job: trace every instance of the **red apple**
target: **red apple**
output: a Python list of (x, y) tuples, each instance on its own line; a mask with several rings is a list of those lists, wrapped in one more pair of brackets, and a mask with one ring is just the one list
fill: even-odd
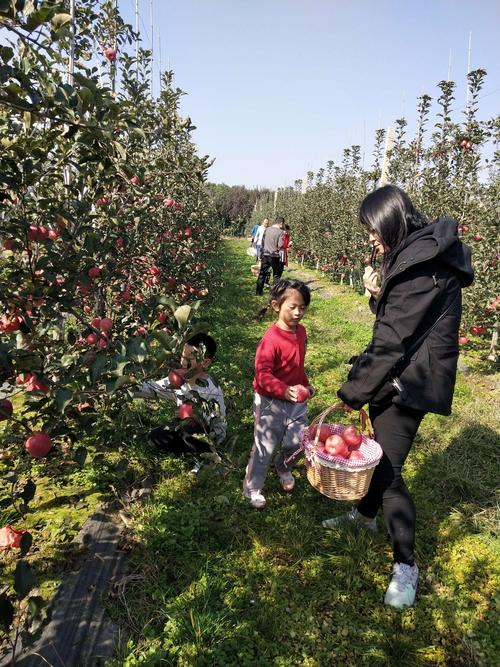
[(308, 388), (302, 385), (295, 385), (295, 388), (297, 392), (297, 402), (301, 403), (307, 401), (310, 397), (310, 393)]
[(98, 317), (94, 317), (91, 321), (91, 325), (95, 328), (97, 329), (100, 328), (101, 319)]
[(98, 267), (93, 267), (88, 270), (88, 274), (91, 279), (94, 279), (100, 276), (101, 273), (101, 269)]
[(182, 420), (188, 419), (192, 418), (194, 413), (192, 404), (186, 403), (184, 403), (178, 408), (177, 413), (178, 418)]
[(351, 450), (356, 449), (361, 445), (362, 441), (362, 435), (356, 427), (352, 426), (347, 426), (344, 430), (342, 434), (343, 439), (347, 444)]
[(104, 318), (100, 320), (99, 329), (107, 334), (112, 328), (113, 326), (113, 320), (109, 318)]
[(459, 336), (458, 341), (460, 345), (465, 345), (468, 343), (468, 339), (466, 336), (462, 335), (463, 336)]
[(60, 234), (59, 230), (50, 228), (48, 234), (48, 238), (51, 240), (56, 240), (58, 237), (59, 239)]
[(50, 437), (45, 432), (35, 432), (25, 441), (25, 448), (32, 457), (39, 458), (46, 456), (52, 447), (52, 442)]
[(169, 371), (168, 378), (169, 385), (175, 388), (180, 388), (184, 382), (184, 376), (186, 372), (186, 369), (180, 369), (176, 370)]
[(92, 332), (85, 339), (87, 343), (92, 345), (98, 342), (98, 337), (96, 333)]
[(349, 449), (347, 444), (340, 435), (331, 435), (326, 439), (325, 444), (325, 448), (328, 454), (336, 456), (340, 456), (346, 458), (349, 454)]
[(139, 183), (139, 179), (135, 174), (132, 178), (131, 176), (130, 182), (132, 185), (137, 186)]
[[(320, 429), (319, 437), (319, 441), (325, 442), (330, 435), (331, 435), (331, 431), (329, 426), (325, 424), (323, 424)], [(314, 426), (311, 430), (311, 437), (314, 439), (316, 435), (317, 430), (317, 426)]]
[(467, 140), (465, 139), (461, 141), (460, 145), (462, 148), (466, 148), (467, 146)]
[(171, 198), (166, 198), (164, 202), (164, 206), (169, 207), (173, 205), (174, 204), (174, 200)]
[(104, 50), (104, 55), (106, 59), (110, 62), (115, 62), (117, 53), (117, 50), (111, 47), (109, 47)]
[(7, 399), (2, 399), (0, 402), (0, 421), (6, 420), (12, 416), (13, 412), (13, 406), (11, 401)]
[(476, 335), (481, 335), (485, 333), (486, 329), (484, 326), (480, 326), (476, 325), (471, 328), (471, 331)]
[(362, 451), (360, 451), (356, 449), (351, 451), (350, 458), (352, 460), (357, 460), (362, 461), (360, 460), (365, 460), (365, 458), (361, 452)]
[(12, 249), (14, 245), (14, 241), (11, 239), (7, 239), (3, 241), (3, 246), (5, 250), (10, 250)]
[(28, 374), (28, 377), (26, 381), (26, 391), (29, 392), (35, 391), (39, 391), (43, 393), (47, 393), (49, 391), (49, 387), (42, 382), (33, 374)]

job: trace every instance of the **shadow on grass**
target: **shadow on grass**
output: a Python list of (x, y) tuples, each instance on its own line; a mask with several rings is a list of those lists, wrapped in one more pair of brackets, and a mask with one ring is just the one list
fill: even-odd
[(185, 474), (180, 461), (163, 462), (163, 478), (152, 501), (137, 516), (139, 535), (134, 556), (134, 574), (114, 615), (133, 638), (122, 654), (148, 665), (275, 667), (386, 666), (490, 667), (496, 659), (494, 584), (491, 576), (492, 554), (485, 545), (486, 516), (492, 507), (497, 474), (488, 464), (499, 439), (492, 429), (471, 423), (443, 450), (428, 446), (411, 484), (418, 510), (418, 558), (422, 574), (416, 608), (402, 612), (383, 607), (383, 596), (390, 574), (391, 552), (384, 530), (374, 536), (354, 526), (333, 531), (322, 531), (321, 520), (346, 510), (346, 505), (322, 497), (307, 484), (302, 464), (296, 467), (298, 482), (292, 496), (281, 493), (272, 471), (265, 486), (269, 505), (264, 513), (250, 509), (241, 495), (241, 479), (251, 443), (251, 384), (254, 352), (261, 334), (250, 318), (257, 300), (251, 296), (255, 281), (244, 273), (244, 261), (229, 250), (225, 269), (228, 279), (223, 300), (209, 308), (214, 334), (220, 345), (215, 377), (233, 385), (230, 424), (231, 433), (239, 437), (234, 469), (205, 468), (195, 478)]

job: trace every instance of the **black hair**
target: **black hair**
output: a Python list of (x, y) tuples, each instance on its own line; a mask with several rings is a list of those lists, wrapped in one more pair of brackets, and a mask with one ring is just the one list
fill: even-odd
[(200, 332), (194, 335), (186, 341), (187, 344), (199, 350), (204, 345), (204, 358), (213, 359), (216, 354), (217, 346), (216, 342), (213, 337), (205, 333)]
[(281, 279), (272, 285), (267, 305), (258, 311), (257, 316), (258, 319), (262, 319), (273, 301), (277, 301), (280, 306), (286, 300), (286, 292), (291, 289), (299, 291), (303, 298), (305, 306), (309, 306), (311, 298), (311, 293), (309, 287), (302, 281), (294, 279)]
[(284, 218), (280, 216), (278, 217), (276, 217), (274, 225), (275, 224), (284, 224), (285, 222)]
[(427, 220), (414, 206), (408, 195), (399, 187), (392, 185), (386, 185), (374, 191), (365, 197), (361, 204), (359, 212), (359, 219), (362, 224), (377, 234), (384, 247), (384, 266), (388, 265), (394, 255), (403, 247), (408, 235), (428, 224)]

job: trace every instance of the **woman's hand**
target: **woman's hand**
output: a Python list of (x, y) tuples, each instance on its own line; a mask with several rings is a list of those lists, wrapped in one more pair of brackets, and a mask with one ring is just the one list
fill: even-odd
[(366, 266), (364, 271), (363, 278), (363, 283), (365, 287), (371, 295), (375, 298), (377, 298), (380, 291), (380, 288), (378, 284), (379, 277), (376, 271), (370, 266)]
[(284, 399), (293, 403), (298, 402), (298, 391), (296, 386), (288, 386), (284, 394)]

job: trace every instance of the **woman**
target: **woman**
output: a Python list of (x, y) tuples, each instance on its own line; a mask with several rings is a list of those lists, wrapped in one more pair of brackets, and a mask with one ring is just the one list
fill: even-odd
[(359, 409), (367, 402), (375, 435), (385, 454), (376, 468), (367, 493), (355, 508), (343, 516), (324, 521), (322, 526), (329, 528), (351, 519), (376, 531), (375, 517), (381, 507), (392, 542), (394, 556), (393, 575), (385, 596), (385, 603), (398, 608), (413, 605), (418, 581), (418, 568), (414, 559), (415, 525), (415, 506), (401, 474), (403, 466), (423, 417), (428, 411), (449, 416), (454, 390), (458, 352), (458, 336), (461, 314), (461, 289), (473, 282), (470, 251), (458, 238), (456, 222), (450, 218), (439, 218), (430, 225), (415, 208), (406, 193), (394, 186), (387, 185), (369, 194), (361, 204), (359, 220), (367, 229), (370, 243), (376, 255), (382, 257), (382, 280), (379, 288), (375, 271), (370, 266), (365, 269), (364, 284), (371, 294), (370, 305), (376, 316), (371, 342), (354, 363), (347, 381), (336, 393), (348, 408)]

